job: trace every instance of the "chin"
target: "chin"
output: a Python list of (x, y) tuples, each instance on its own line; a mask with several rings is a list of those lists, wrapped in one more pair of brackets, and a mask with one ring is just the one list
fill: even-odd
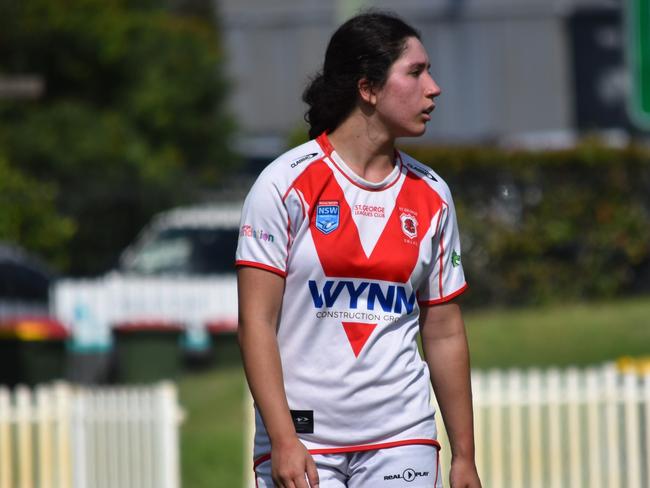
[(399, 127), (394, 130), (395, 138), (410, 137), (418, 137), (423, 135), (426, 131), (426, 124), (416, 124), (418, 125), (407, 126), (403, 126)]
[(416, 129), (405, 131), (404, 130), (404, 134), (400, 137), (419, 137), (423, 135), (426, 131), (426, 126), (423, 126), (423, 127)]

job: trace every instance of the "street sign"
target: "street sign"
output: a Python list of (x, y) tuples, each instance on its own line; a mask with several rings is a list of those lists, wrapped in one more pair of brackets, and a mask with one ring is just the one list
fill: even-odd
[(627, 61), (631, 82), (628, 108), (632, 119), (640, 128), (650, 129), (650, 0), (626, 0), (627, 46)]

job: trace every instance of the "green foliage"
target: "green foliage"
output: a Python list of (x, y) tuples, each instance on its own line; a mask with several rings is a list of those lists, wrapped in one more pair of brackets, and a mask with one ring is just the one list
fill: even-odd
[(572, 150), (536, 152), (475, 148), (413, 148), (407, 152), (436, 170), (452, 188), (460, 224), (463, 249), (462, 257), (470, 288), (467, 298), (469, 304), (520, 304), (617, 296), (624, 293), (648, 291), (650, 267), (650, 152), (640, 148), (612, 149), (590, 142)]
[(49, 258), (51, 262), (61, 266), (65, 265), (67, 256), (61, 251), (62, 246), (74, 232), (74, 225), (70, 219), (57, 215), (54, 205), (57, 192), (53, 186), (33, 180), (10, 166), (0, 154), (0, 241), (21, 242), (30, 248)]
[(70, 272), (91, 274), (105, 269), (155, 211), (194, 199), (206, 188), (214, 186), (235, 161), (227, 143), (234, 126), (225, 110), (226, 88), (219, 40), (211, 18), (185, 14), (178, 2), (111, 0), (31, 0), (27, 2), (3, 2), (0, 11), (0, 73), (41, 75), (45, 82), (45, 95), (37, 101), (0, 100), (0, 143), (12, 164), (37, 180), (46, 182), (57, 190), (56, 209), (77, 223), (77, 233), (69, 247), (72, 257)]

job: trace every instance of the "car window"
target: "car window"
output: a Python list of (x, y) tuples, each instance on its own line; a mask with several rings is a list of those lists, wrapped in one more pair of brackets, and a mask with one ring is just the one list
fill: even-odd
[(234, 259), (238, 237), (236, 229), (210, 229), (188, 228), (176, 228), (162, 231), (153, 238), (145, 242), (136, 249), (132, 257), (124, 266), (125, 271), (141, 274), (162, 274), (169, 273), (192, 274), (206, 274), (234, 272)]

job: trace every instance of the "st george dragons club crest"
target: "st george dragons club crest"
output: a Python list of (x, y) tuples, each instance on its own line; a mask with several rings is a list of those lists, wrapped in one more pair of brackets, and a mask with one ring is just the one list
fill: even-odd
[(401, 213), (400, 216), (402, 230), (406, 236), (414, 240), (417, 236), (417, 228), (418, 224), (417, 220), (415, 216), (409, 213)]

